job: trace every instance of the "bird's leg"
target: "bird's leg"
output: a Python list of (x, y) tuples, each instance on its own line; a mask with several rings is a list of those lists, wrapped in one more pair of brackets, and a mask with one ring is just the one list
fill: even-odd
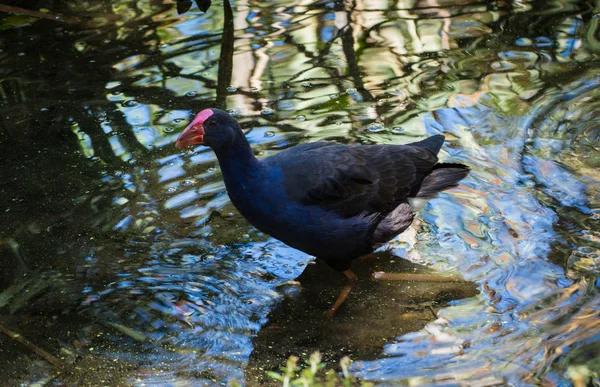
[(355, 274), (350, 270), (346, 270), (342, 273), (349, 279), (347, 280), (353, 281), (357, 279), (357, 275)]
[(346, 285), (342, 289), (336, 301), (333, 306), (329, 309), (328, 314), (329, 318), (333, 318), (335, 314), (347, 299), (355, 282), (357, 278), (356, 274), (354, 274), (351, 270), (342, 271), (348, 280)]
[(378, 259), (377, 255), (373, 253), (369, 253), (369, 254), (364, 255), (358, 258), (360, 259), (360, 260), (365, 262), (374, 261)]

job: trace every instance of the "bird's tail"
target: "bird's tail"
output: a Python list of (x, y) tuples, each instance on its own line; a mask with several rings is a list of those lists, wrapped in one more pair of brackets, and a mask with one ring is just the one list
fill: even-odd
[(431, 173), (424, 178), (422, 182), (419, 190), (416, 195), (417, 198), (431, 198), (436, 196), (436, 194), (444, 190), (457, 186), (460, 181), (467, 176), (470, 171), (470, 168), (462, 164), (440, 163), (435, 165)]
[(408, 144), (408, 145), (413, 146), (424, 148), (430, 151), (434, 154), (437, 155), (441, 149), (444, 143), (445, 139), (444, 135), (434, 135), (423, 140), (416, 142)]

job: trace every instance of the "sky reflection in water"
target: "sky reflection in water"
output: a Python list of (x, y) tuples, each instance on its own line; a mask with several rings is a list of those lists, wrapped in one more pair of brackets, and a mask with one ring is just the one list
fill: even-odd
[[(360, 325), (350, 329), (347, 336), (357, 335), (354, 371), (366, 380), (450, 384), (465, 380), (487, 383), (559, 383), (581, 347), (598, 345), (598, 305), (597, 291), (599, 223), (597, 95), (598, 89), (596, 20), (584, 2), (530, 2), (402, 1), (391, 4), (376, 1), (299, 3), (280, 1), (259, 4), (240, 1), (233, 3), (234, 41), (230, 48), (220, 33), (229, 26), (220, 2), (205, 15), (195, 11), (180, 17), (157, 1), (143, 6), (135, 17), (124, 8), (108, 12), (127, 22), (116, 30), (101, 24), (90, 38), (74, 38), (73, 44), (87, 58), (110, 47), (121, 47), (114, 60), (95, 65), (106, 72), (96, 81), (73, 80), (74, 95), (56, 89), (57, 100), (84, 95), (88, 87), (98, 93), (77, 102), (84, 112), (52, 116), (58, 123), (79, 137), (80, 153), (101, 171), (72, 196), (77, 208), (93, 211), (81, 219), (68, 214), (68, 236), (91, 223), (90, 239), (73, 255), (78, 262), (76, 282), (83, 287), (82, 312), (107, 329), (104, 340), (83, 337), (95, 354), (142, 364), (128, 379), (129, 384), (211, 383), (244, 378), (244, 370), (269, 315), (292, 287), (279, 285), (298, 277), (312, 258), (286, 247), (249, 227), (228, 202), (213, 153), (202, 147), (178, 153), (172, 143), (196, 111), (217, 104), (238, 117), (259, 157), (267, 156), (291, 145), (326, 139), (349, 143), (404, 143), (442, 132), (448, 140), (441, 159), (467, 164), (474, 170), (461, 186), (435, 199), (421, 212), (422, 224), (408, 246), (406, 240), (391, 242), (391, 253), (445, 272), (459, 273), (479, 287), (480, 295), (452, 302), (420, 330), (394, 338), (395, 332), (385, 333), (394, 342), (382, 346), (380, 360), (360, 358)], [(310, 276), (302, 285), (306, 288), (324, 286)], [(53, 220), (31, 214), (34, 223), (44, 226)], [(36, 119), (41, 114), (35, 102), (26, 119)], [(358, 290), (355, 305), (373, 301)], [(56, 109), (57, 101), (42, 100), (43, 109)], [(28, 238), (15, 233), (12, 238), (25, 246)], [(231, 75), (218, 71), (222, 68), (232, 65)], [(143, 37), (133, 31), (146, 27)], [(311, 317), (296, 324), (312, 324)], [(93, 117), (96, 127), (83, 117)]]

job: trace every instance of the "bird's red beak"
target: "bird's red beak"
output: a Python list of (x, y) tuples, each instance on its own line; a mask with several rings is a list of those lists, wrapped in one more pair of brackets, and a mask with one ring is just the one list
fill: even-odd
[(197, 114), (197, 115), (194, 119), (184, 130), (179, 136), (175, 144), (178, 147), (182, 147), (200, 144), (200, 145), (204, 144), (204, 129), (203, 124), (209, 117), (213, 115), (213, 111), (210, 109), (206, 109)]

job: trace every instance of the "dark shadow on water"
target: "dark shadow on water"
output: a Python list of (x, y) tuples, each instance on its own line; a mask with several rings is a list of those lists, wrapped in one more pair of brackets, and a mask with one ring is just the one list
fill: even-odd
[(404, 334), (422, 329), (428, 322), (435, 320), (437, 311), (453, 301), (473, 297), (478, 294), (476, 285), (467, 281), (453, 282), (378, 281), (371, 278), (373, 272), (404, 273), (444, 275), (383, 251), (363, 260), (354, 260), (352, 269), (358, 277), (349, 298), (332, 320), (325, 313), (333, 304), (346, 281), (345, 276), (319, 261), (309, 265), (296, 282), (288, 285), (285, 298), (269, 316), (269, 321), (254, 340), (254, 348), (246, 374), (248, 385), (260, 385), (272, 383), (272, 379), (264, 375), (266, 371), (279, 371), (289, 356), (295, 355), (306, 360), (311, 353), (320, 350), (324, 361), (329, 363), (328, 368), (335, 368), (341, 358), (348, 355), (352, 358), (374, 360), (381, 356), (383, 346)]

